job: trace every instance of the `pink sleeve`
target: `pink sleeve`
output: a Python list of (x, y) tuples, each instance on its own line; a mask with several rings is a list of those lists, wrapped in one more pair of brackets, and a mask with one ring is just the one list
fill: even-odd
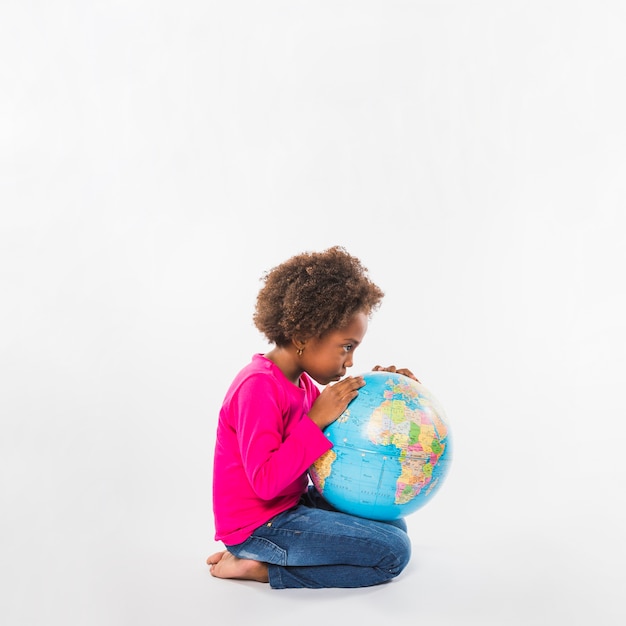
[(319, 427), (311, 421), (304, 412), (304, 407), (293, 405), (282, 388), (272, 377), (262, 375), (251, 377), (243, 383), (232, 406), (239, 446), (246, 475), (254, 491), (260, 498), (268, 500), (301, 488), (302, 476), (314, 461), (332, 446)]

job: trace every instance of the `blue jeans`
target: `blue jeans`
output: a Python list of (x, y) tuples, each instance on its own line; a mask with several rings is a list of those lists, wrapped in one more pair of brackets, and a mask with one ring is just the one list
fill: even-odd
[(405, 521), (401, 519), (385, 522), (369, 520), (338, 512), (327, 503), (311, 485), (308, 492), (303, 495), (298, 505), (278, 515), (262, 526), (256, 529), (248, 539), (239, 544), (226, 546), (229, 552), (240, 558), (257, 560), (268, 564), (270, 587), (278, 589), (291, 588), (363, 587), (384, 583), (399, 575), (408, 563), (412, 551)]

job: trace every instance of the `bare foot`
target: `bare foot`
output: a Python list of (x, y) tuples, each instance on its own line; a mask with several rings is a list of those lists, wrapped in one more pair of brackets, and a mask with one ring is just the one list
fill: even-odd
[(261, 582), (269, 582), (267, 563), (246, 559), (241, 559), (224, 550), (208, 557), (207, 563), (210, 567), (210, 573), (215, 577), (229, 579), (234, 579), (251, 580)]

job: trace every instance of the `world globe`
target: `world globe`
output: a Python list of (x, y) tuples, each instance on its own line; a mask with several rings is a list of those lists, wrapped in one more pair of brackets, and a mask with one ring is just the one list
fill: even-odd
[(324, 432), (333, 446), (308, 469), (311, 481), (324, 498), (337, 510), (357, 516), (376, 520), (389, 521), (412, 514), (430, 501), (440, 488), (448, 474), (452, 458), (451, 434), (443, 408), (424, 385), (402, 374), (378, 371), (361, 374), (366, 383), (338, 419), (327, 427)]

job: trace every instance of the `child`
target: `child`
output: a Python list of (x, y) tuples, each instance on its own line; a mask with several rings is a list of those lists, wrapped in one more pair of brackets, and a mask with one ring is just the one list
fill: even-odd
[[(213, 505), (217, 541), (223, 542), (226, 549), (207, 558), (212, 576), (268, 582), (272, 588), (364, 587), (383, 583), (399, 575), (409, 561), (411, 547), (404, 519), (385, 522), (364, 519), (339, 512), (325, 502), (308, 480), (307, 468), (332, 446), (322, 431), (343, 412), (365, 383), (362, 377), (344, 376), (353, 363), (353, 354), (365, 335), (370, 316), (385, 295), (369, 278), (361, 262), (337, 245), (321, 253), (302, 253), (268, 271), (257, 297), (254, 323), (274, 346), (265, 354), (257, 354), (236, 376), (226, 394), (219, 416), (214, 458)], [(398, 369), (399, 373), (416, 378), (408, 369)], [(396, 371), (396, 367), (377, 367), (373, 370)], [(313, 381), (324, 387), (322, 392)]]

